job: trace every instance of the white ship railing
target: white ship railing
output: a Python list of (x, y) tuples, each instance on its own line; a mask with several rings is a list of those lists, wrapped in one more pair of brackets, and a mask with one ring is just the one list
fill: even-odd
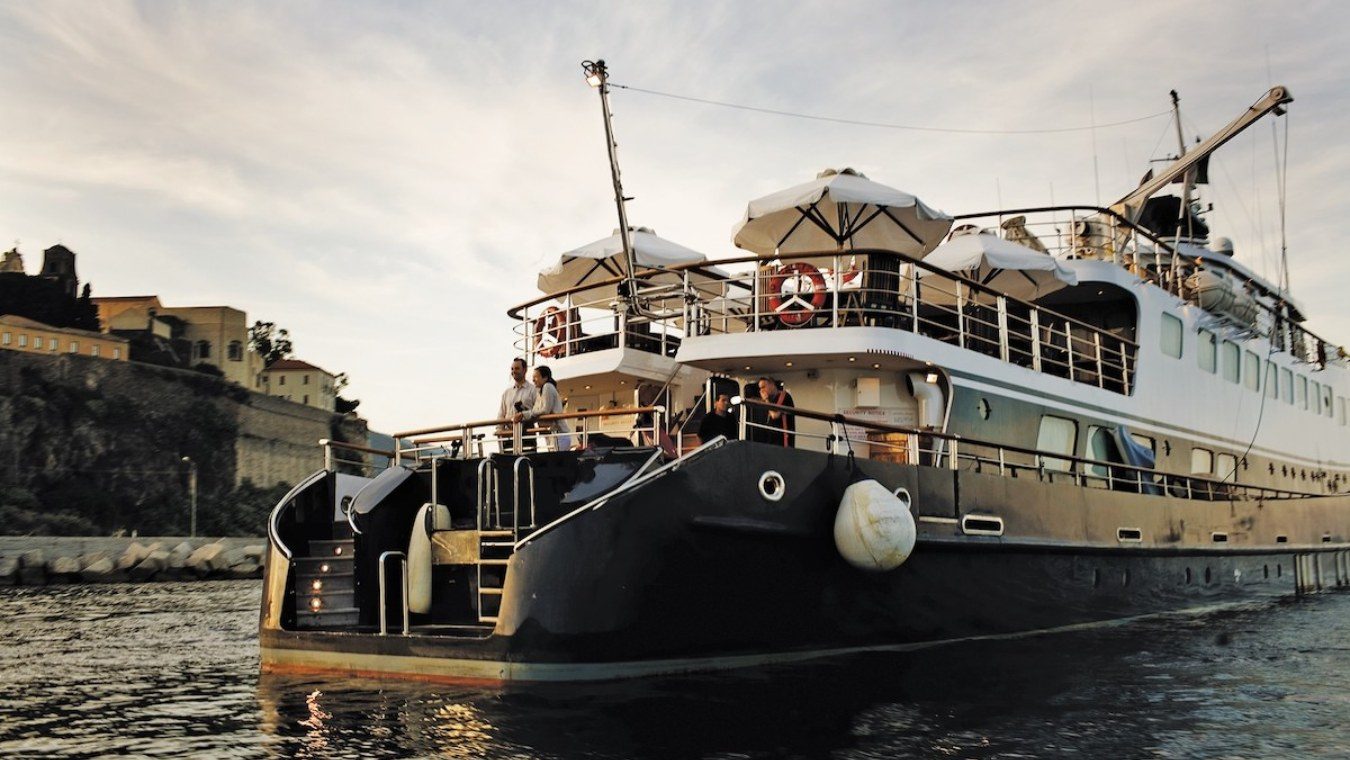
[[(1259, 281), (1250, 279), (1235, 266), (1226, 266), (1222, 259), (1195, 259), (1177, 251), (1181, 239), (1161, 237), (1144, 228), (1129, 224), (1113, 210), (1088, 206), (1053, 206), (970, 213), (955, 216), (954, 226), (970, 224), (1014, 242), (1020, 242), (1017, 230), (1034, 237), (1050, 254), (1060, 258), (1089, 258), (1110, 261), (1186, 301), (1197, 302), (1192, 275), (1203, 270), (1223, 272), (1232, 278), (1234, 287), (1253, 299), (1250, 318), (1236, 318), (1214, 313), (1216, 321), (1226, 321), (1235, 331), (1271, 338), (1276, 350), (1289, 351), (1295, 360), (1323, 369), (1329, 363), (1347, 359), (1342, 349), (1301, 326), (1285, 296)], [(1017, 221), (1011, 232), (1004, 224), (1011, 220)]]
[[(603, 435), (637, 446), (660, 446), (662, 433), (666, 428), (666, 409), (662, 405), (606, 409), (542, 415), (527, 421), (504, 419), (485, 420), (404, 431), (395, 434), (394, 464), (446, 458), (465, 459), (485, 457), (495, 453), (532, 453), (557, 447), (563, 436), (570, 437), (572, 447), (585, 448), (595, 436)], [(557, 432), (550, 423), (557, 421), (573, 423), (574, 429), (566, 433)], [(604, 425), (603, 420), (618, 420), (617, 424)]]
[[(784, 429), (750, 418), (749, 410), (776, 411), (791, 417), (827, 423), (824, 433), (800, 430), (787, 433), (801, 440), (825, 441), (825, 450), (843, 453), (855, 450), (860, 458), (881, 459), (897, 463), (994, 474), (1006, 477), (1034, 476), (1042, 482), (1065, 482), (1081, 487), (1169, 496), (1194, 500), (1283, 499), (1313, 497), (1317, 494), (1240, 483), (1192, 475), (1181, 475), (1157, 469), (985, 441), (936, 431), (888, 424), (855, 417), (769, 403), (760, 400), (736, 398), (742, 439), (766, 441), (782, 434)], [(874, 434), (855, 439), (853, 432), (860, 429)], [(900, 437), (898, 441), (883, 436)]]

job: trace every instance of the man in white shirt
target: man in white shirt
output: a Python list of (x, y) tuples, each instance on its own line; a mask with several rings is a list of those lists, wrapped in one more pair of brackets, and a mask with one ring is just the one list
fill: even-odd
[[(511, 364), (510, 373), (513, 383), (504, 391), (502, 396), (497, 419), (502, 420), (509, 420), (519, 413), (527, 412), (534, 407), (537, 397), (537, 392), (534, 386), (526, 380), (526, 365), (523, 358), (514, 358)], [(499, 433), (510, 434), (510, 425), (503, 425), (498, 428)]]

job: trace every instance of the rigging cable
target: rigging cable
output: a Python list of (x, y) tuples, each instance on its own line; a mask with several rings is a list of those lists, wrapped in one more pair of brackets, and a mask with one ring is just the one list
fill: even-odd
[[(1280, 287), (1280, 302), (1276, 308), (1280, 310), (1285, 309), (1285, 300), (1288, 295), (1288, 274), (1285, 229), (1286, 210), (1285, 203), (1285, 181), (1287, 177), (1288, 143), (1289, 126), (1286, 120), (1285, 125), (1282, 156), (1277, 123), (1272, 122), (1272, 135), (1274, 142), (1275, 166), (1281, 241), (1281, 258), (1283, 273), (1283, 280)], [(1266, 376), (1264, 385), (1259, 388), (1261, 398), (1255, 428), (1238, 464), (1245, 461), (1253, 447), (1262, 425), (1266, 401), (1270, 397), (1269, 384), (1273, 378)], [(1268, 353), (1262, 368), (1278, 378), (1278, 371), (1270, 360), (1275, 352), (1277, 332), (1283, 319), (1282, 315), (1278, 310), (1275, 319), (1271, 326), (1268, 338)], [(1237, 481), (1235, 468), (1232, 481)], [(1287, 112), (1283, 118), (1288, 119)]]
[(841, 124), (899, 130), (957, 134), (1007, 135), (1052, 134), (1088, 131), (1127, 125), (1147, 121), (1169, 114), (1170, 110), (1104, 124), (1068, 127), (1031, 129), (997, 129), (953, 128), (899, 124), (833, 117), (760, 107), (665, 92), (610, 82), (611, 88), (707, 105), (766, 114)]

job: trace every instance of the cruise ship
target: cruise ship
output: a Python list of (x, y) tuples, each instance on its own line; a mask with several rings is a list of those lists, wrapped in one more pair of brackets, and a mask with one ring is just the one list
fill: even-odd
[(521, 362), (551, 368), (565, 410), (405, 430), (388, 453), (324, 440), (326, 466), (295, 486), (272, 512), (260, 627), (264, 672), (309, 672), (494, 683), (607, 679), (737, 667), (980, 637), (1013, 635), (1350, 587), (1350, 381), (1345, 350), (1310, 331), (1286, 283), (1263, 279), (1208, 228), (1198, 196), (1209, 155), (1244, 129), (1283, 113), (1293, 97), (1277, 86), (1212, 137), (1188, 147), (1113, 205), (1009, 209), (952, 215), (846, 168), (750, 202), (733, 238), (743, 255), (711, 259), (628, 223), (609, 119), (607, 72), (599, 62), (586, 70), (603, 103), (620, 226), (613, 236), (568, 252), (537, 278), (543, 295), (508, 309)]

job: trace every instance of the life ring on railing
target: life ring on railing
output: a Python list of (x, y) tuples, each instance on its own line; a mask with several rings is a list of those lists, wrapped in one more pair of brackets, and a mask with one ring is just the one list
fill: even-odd
[[(826, 301), (826, 282), (820, 271), (814, 266), (805, 262), (795, 262), (782, 268), (768, 283), (768, 307), (775, 313), (782, 324), (789, 327), (797, 327), (808, 323)], [(802, 287), (804, 282), (809, 284), (807, 288)]]
[(540, 356), (552, 358), (566, 355), (566, 338), (567, 334), (565, 313), (557, 307), (550, 306), (534, 321), (534, 348)]

